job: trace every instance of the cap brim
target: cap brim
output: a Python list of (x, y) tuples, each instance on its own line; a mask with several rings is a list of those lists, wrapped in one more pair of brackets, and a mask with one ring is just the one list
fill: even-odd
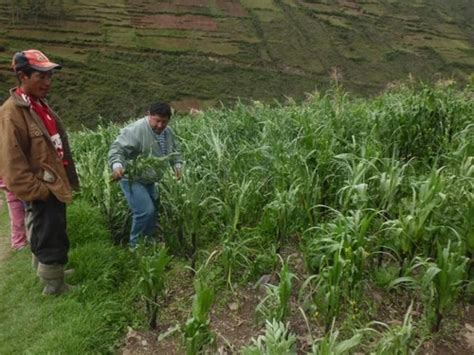
[(53, 70), (53, 69), (60, 70), (62, 69), (62, 66), (58, 64), (50, 62), (48, 65), (43, 66), (39, 67), (41, 66), (30, 65), (31, 68), (38, 71), (45, 72)]

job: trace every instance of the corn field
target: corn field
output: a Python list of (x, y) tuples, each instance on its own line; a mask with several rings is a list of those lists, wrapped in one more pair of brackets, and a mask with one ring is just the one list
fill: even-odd
[[(236, 292), (240, 286), (255, 282), (263, 275), (272, 274), (277, 281), (267, 285), (256, 314), (263, 333), (244, 349), (233, 349), (250, 354), (263, 354), (269, 349), (280, 349), (278, 353), (342, 354), (357, 351), (385, 354), (406, 354), (415, 351), (426, 338), (441, 331), (448, 321), (462, 316), (462, 303), (473, 298), (474, 205), (474, 97), (472, 88), (402, 85), (372, 99), (353, 99), (338, 87), (324, 94), (314, 93), (303, 103), (241, 105), (208, 111), (197, 116), (174, 117), (171, 124), (177, 135), (185, 162), (183, 179), (176, 181), (170, 171), (160, 183), (160, 219), (169, 253), (190, 263), (193, 269), (206, 268), (214, 273), (215, 292)], [(73, 134), (73, 147), (82, 184), (80, 196), (101, 208), (117, 243), (128, 239), (129, 219), (127, 207), (118, 185), (111, 181), (106, 159), (109, 146), (120, 130), (117, 125), (111, 124)], [(399, 300), (400, 325), (392, 326), (379, 317), (391, 299)], [(193, 341), (190, 330), (186, 335), (196, 349), (187, 353), (197, 353), (213, 346), (213, 336), (206, 334)], [(310, 340), (305, 343), (295, 336), (294, 319), (304, 320)], [(374, 293), (385, 295), (386, 300), (378, 302), (372, 297)], [(208, 318), (202, 314), (203, 325)], [(294, 262), (300, 257), (301, 266)]]

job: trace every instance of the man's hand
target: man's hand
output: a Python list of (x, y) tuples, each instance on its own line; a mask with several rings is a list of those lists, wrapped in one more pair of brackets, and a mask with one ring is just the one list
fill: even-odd
[(112, 179), (115, 181), (117, 181), (121, 179), (124, 175), (124, 168), (122, 167), (118, 167), (114, 169), (112, 173)]
[(177, 180), (180, 180), (182, 176), (182, 168), (180, 167), (175, 167), (175, 176)]

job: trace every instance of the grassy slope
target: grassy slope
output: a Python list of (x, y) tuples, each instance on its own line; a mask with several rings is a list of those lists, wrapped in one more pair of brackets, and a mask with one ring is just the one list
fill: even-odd
[(427, 81), (443, 75), (465, 80), (474, 67), (473, 45), (474, 29), (469, 20), (474, 14), (468, 0), (400, 2), (299, 1), (295, 0), (230, 2), (221, 0), (148, 2), (143, 0), (116, 1), (112, 6), (103, 1), (81, 0), (64, 0), (62, 15), (57, 5), (51, 13), (58, 18), (31, 20), (29, 24), (12, 16), (9, 1), (0, 0), (0, 48), (0, 91), (2, 96), (14, 82), (8, 68), (12, 52), (28, 47), (39, 47), (66, 67), (56, 81), (52, 99), (67, 121), (94, 126), (99, 115), (119, 120), (137, 114), (153, 99), (173, 101), (176, 107), (187, 108), (190, 99), (194, 105), (207, 106), (219, 101), (232, 102), (238, 98), (267, 100), (289, 96), (298, 98), (318, 87), (326, 87), (332, 68), (336, 67), (346, 87), (360, 94), (376, 93), (390, 81), (405, 78), (410, 73)]
[(8, 251), (10, 241), (9, 238), (9, 222), (8, 211), (4, 193), (0, 190), (0, 239), (1, 237), (0, 244), (0, 261), (8, 257), (9, 249)]
[[(90, 353), (108, 353), (116, 345), (125, 323), (133, 323), (135, 318), (130, 296), (131, 286), (123, 284), (125, 279), (130, 279), (127, 259), (131, 259), (123, 250), (112, 246), (102, 222), (95, 209), (78, 201), (70, 208), (69, 215), (70, 234), (73, 250), (70, 255), (70, 263), (76, 271), (69, 281), (74, 284), (82, 284), (81, 288), (64, 297), (46, 297), (41, 295), (42, 286), (31, 268), (30, 253), (26, 250), (14, 254), (7, 260), (0, 263), (0, 300), (0, 354), (29, 353), (39, 354), (50, 353), (65, 353), (69, 354)], [(3, 211), (0, 216), (2, 223), (7, 220)]]

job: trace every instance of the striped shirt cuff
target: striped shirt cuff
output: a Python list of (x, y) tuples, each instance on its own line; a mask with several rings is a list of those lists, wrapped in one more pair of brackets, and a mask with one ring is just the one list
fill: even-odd
[(120, 168), (124, 168), (123, 167), (122, 163), (118, 162), (114, 163), (113, 162), (112, 169), (113, 170)]

